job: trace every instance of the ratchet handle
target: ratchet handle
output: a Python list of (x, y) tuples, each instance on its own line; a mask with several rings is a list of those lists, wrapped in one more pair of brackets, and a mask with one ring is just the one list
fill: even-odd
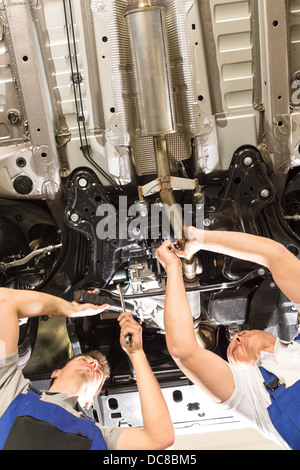
[[(111, 306), (111, 299), (108, 297), (101, 296), (97, 294), (90, 293), (84, 290), (80, 290), (75, 293), (74, 297), (74, 301), (81, 303), (90, 303), (95, 305), (110, 304)], [(120, 314), (119, 308), (118, 311), (102, 312), (100, 315), (101, 320), (116, 320)], [(132, 344), (132, 335), (128, 334), (125, 339), (126, 345), (131, 346)], [(125, 311), (125, 305), (123, 297), (121, 296), (122, 310)]]
[(107, 297), (101, 296), (97, 294), (90, 293), (84, 290), (78, 290), (74, 295), (74, 301), (78, 302), (79, 303), (90, 303), (95, 305), (110, 304), (111, 304), (111, 299)]

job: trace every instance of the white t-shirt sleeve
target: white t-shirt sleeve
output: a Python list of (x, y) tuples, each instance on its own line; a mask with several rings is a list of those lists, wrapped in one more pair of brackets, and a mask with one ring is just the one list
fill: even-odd
[(235, 385), (235, 389), (233, 394), (229, 400), (221, 406), (228, 410), (232, 410), (246, 425), (256, 428), (268, 439), (270, 439), (286, 449), (291, 449), (281, 437), (274, 427), (269, 416), (267, 409), (271, 402), (270, 397), (263, 384), (263, 378), (257, 366), (246, 370), (239, 369), (230, 365), (234, 377)]

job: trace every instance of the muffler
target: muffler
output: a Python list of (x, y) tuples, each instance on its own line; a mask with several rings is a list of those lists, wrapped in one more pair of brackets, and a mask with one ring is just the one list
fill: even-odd
[(159, 6), (151, 6), (151, 1), (139, 1), (136, 9), (129, 10), (125, 15), (126, 19), (132, 63), (138, 113), (140, 132), (142, 136), (150, 136), (165, 135), (176, 132), (176, 124), (174, 106), (174, 100), (172, 88), (169, 56), (166, 35), (166, 28), (165, 11), (163, 7)]

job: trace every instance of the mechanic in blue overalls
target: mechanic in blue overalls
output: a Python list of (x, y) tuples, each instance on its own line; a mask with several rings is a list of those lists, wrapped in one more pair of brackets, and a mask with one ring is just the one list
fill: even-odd
[[(71, 303), (54, 296), (35, 291), (26, 291), (0, 288), (0, 449), (9, 450), (81, 450), (164, 449), (174, 442), (174, 432), (168, 409), (159, 386), (150, 368), (142, 347), (141, 326), (135, 321), (130, 313), (124, 312), (118, 318), (120, 329), (120, 344), (127, 353), (134, 368), (141, 401), (143, 428), (125, 427), (102, 427), (87, 415), (84, 410), (89, 408), (98, 395), (109, 372), (108, 364), (105, 358), (97, 351), (79, 355), (74, 357), (61, 367), (52, 373), (52, 383), (48, 391), (39, 392), (31, 388), (30, 381), (25, 378), (18, 364), (17, 348), (19, 335), (19, 319), (43, 315), (69, 317), (96, 315), (105, 309), (107, 305), (97, 306), (90, 304)], [(127, 345), (125, 339), (129, 333), (132, 337), (132, 345)]]
[(300, 344), (296, 339), (289, 343), (284, 342), (265, 331), (255, 330), (242, 331), (235, 335), (229, 345), (227, 352), (228, 362), (216, 354), (200, 346), (195, 334), (193, 322), (185, 290), (180, 257), (189, 258), (199, 250), (211, 251), (246, 260), (264, 266), (270, 270), (274, 281), (281, 290), (294, 304), (295, 311), (300, 309), (300, 260), (282, 245), (272, 240), (249, 234), (223, 231), (199, 230), (194, 227), (188, 227), (186, 235), (187, 240), (184, 251), (178, 251), (168, 239), (163, 243), (155, 254), (167, 273), (167, 288), (164, 315), (167, 345), (171, 355), (182, 371), (216, 403), (246, 420), (248, 424), (260, 430), (265, 437), (272, 440), (285, 449), (300, 450)]

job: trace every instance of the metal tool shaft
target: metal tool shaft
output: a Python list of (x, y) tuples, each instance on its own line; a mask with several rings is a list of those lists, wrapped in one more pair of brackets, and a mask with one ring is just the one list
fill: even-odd
[[(124, 299), (124, 295), (123, 290), (120, 284), (117, 284), (117, 288), (119, 293), (121, 302), (121, 306), (124, 313), (126, 310), (126, 308)], [(126, 344), (130, 346), (132, 345), (132, 336), (133, 335), (130, 334), (126, 335), (125, 340)]]

